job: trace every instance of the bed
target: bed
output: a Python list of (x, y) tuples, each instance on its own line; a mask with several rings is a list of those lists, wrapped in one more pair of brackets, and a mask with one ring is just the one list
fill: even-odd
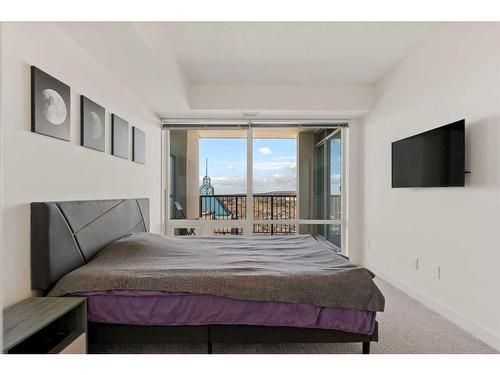
[(366, 269), (353, 265), (345, 257), (308, 235), (296, 236), (250, 237), (235, 236), (215, 237), (182, 237), (168, 238), (149, 232), (149, 201), (145, 199), (109, 200), (31, 203), (32, 287), (52, 296), (84, 296), (88, 298), (89, 343), (202, 342), (207, 344), (207, 351), (211, 354), (213, 343), (282, 342), (361, 342), (363, 353), (369, 353), (370, 342), (379, 340), (376, 313), (384, 310), (384, 297), (373, 282), (374, 275)]

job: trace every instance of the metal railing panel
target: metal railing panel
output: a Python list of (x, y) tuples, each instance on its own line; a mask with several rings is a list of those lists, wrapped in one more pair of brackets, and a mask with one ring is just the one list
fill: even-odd
[[(217, 194), (219, 195), (199, 196), (199, 217), (203, 220), (242, 220), (246, 219), (246, 195), (242, 194)], [(271, 220), (286, 220), (291, 221), (296, 220), (297, 204), (297, 197), (293, 194), (253, 194), (253, 200), (254, 212), (253, 219), (261, 222)], [(280, 235), (293, 234), (297, 234), (297, 228), (295, 224), (287, 223), (274, 224), (272, 223), (253, 224), (253, 233), (260, 234)], [(242, 228), (216, 228), (214, 234), (242, 234)]]

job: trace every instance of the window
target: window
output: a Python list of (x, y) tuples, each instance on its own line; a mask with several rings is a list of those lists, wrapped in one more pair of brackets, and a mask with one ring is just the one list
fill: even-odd
[(343, 211), (344, 150), (343, 143), (343, 128), (316, 129), (296, 127), (227, 129), (185, 128), (166, 130), (168, 134), (169, 175), (170, 216), (166, 223), (168, 235), (224, 235), (228, 234), (263, 235), (278, 235), (311, 234), (330, 242), (338, 249), (342, 249), (345, 218)]
[[(199, 205), (199, 219), (204, 220), (246, 220), (247, 161), (246, 149), (247, 141), (246, 131), (213, 131), (198, 132), (199, 140), (199, 174), (200, 178)], [(213, 229), (213, 234), (219, 235), (230, 234), (242, 234), (244, 228), (238, 227), (218, 227)]]
[[(296, 132), (269, 129), (263, 130), (256, 129), (253, 134), (253, 196), (254, 220), (258, 220), (260, 224), (253, 224), (253, 234), (285, 235), (298, 233), (296, 225), (288, 222), (297, 219), (297, 165), (296, 161), (297, 155)], [(282, 220), (284, 224), (264, 224), (269, 220)]]

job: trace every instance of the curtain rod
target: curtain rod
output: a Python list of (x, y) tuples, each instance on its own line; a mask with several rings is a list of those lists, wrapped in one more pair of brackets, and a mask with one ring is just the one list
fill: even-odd
[(233, 119), (226, 118), (222, 119), (175, 118), (169, 119), (162, 119), (162, 128), (167, 129), (181, 128), (186, 129), (191, 128), (195, 129), (206, 128), (250, 128), (288, 128), (292, 127), (307, 128), (331, 128), (348, 127), (348, 120), (317, 119), (313, 120), (287, 119), (267, 119), (263, 118), (255, 119), (243, 119), (239, 118)]

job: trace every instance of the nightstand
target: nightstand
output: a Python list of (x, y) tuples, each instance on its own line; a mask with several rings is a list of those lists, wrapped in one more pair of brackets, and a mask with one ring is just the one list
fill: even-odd
[(87, 307), (86, 298), (76, 297), (32, 297), (4, 310), (4, 342), (3, 349), (4, 353), (35, 354), (47, 353), (52, 354), (87, 354)]

